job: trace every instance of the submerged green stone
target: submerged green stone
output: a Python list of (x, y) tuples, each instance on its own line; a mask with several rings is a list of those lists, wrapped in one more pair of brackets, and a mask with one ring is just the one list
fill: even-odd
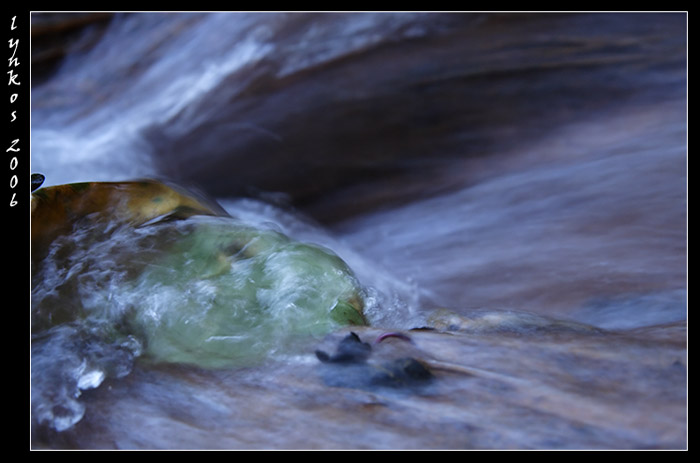
[[(32, 311), (32, 333), (37, 341), (51, 337), (51, 331), (66, 325), (92, 339), (99, 338), (111, 345), (127, 345), (134, 355), (151, 362), (185, 363), (210, 368), (248, 365), (289, 350), (297, 341), (324, 335), (343, 325), (364, 324), (362, 290), (349, 267), (332, 252), (313, 245), (296, 242), (275, 231), (253, 228), (230, 216), (221, 216), (159, 183), (93, 184), (80, 195), (72, 196), (73, 188), (53, 187), (45, 198), (39, 190), (34, 194), (32, 216), (32, 240), (37, 260), (33, 266)], [(156, 208), (150, 207), (167, 196), (169, 201)]]
[(147, 341), (145, 352), (147, 357), (156, 361), (191, 363), (206, 367), (220, 367), (259, 360), (271, 352), (284, 350), (289, 343), (302, 336), (321, 336), (340, 326), (350, 324), (364, 324), (359, 286), (351, 271), (341, 259), (318, 247), (294, 242), (277, 232), (253, 229), (229, 220), (208, 219), (197, 221), (160, 260), (145, 267), (130, 291), (143, 297), (137, 304), (130, 321)]

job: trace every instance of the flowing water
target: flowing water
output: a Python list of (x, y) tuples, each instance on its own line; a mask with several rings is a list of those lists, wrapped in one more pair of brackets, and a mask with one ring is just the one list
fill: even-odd
[[(125, 14), (85, 29), (52, 75), (32, 87), (32, 170), (46, 175), (48, 185), (162, 176), (209, 192), (233, 218), (198, 218), (141, 228), (108, 227), (99, 231), (78, 228), (57, 242), (33, 283), (32, 385), (33, 445), (40, 447), (171, 448), (390, 448), (685, 447), (687, 272), (686, 24), (684, 15), (600, 14), (547, 15), (423, 14), (296, 14)], [(472, 334), (447, 341), (431, 332), (414, 332), (415, 342), (451, 373), (419, 394), (381, 393), (350, 387), (330, 392), (318, 378), (313, 346), (338, 327), (317, 322), (359, 286), (369, 327), (356, 330), (364, 336), (428, 326)], [(312, 283), (299, 276), (311, 267), (295, 246), (318, 250), (334, 271), (316, 273)], [(230, 258), (245, 249), (240, 240), (274, 249), (259, 260)], [(317, 300), (319, 311), (308, 319), (275, 309), (308, 305)], [(480, 379), (471, 383), (451, 376), (466, 360)], [(208, 342), (217, 344), (215, 356), (192, 354)], [(179, 247), (174, 256), (160, 255), (165, 244)], [(208, 260), (235, 241), (235, 252)], [(162, 338), (158, 327), (183, 324)], [(133, 329), (119, 331), (126, 314)], [(230, 326), (248, 327), (232, 337)]]

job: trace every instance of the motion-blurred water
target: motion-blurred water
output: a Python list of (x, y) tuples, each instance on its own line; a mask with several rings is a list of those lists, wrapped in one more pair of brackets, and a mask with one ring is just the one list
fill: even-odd
[(401, 14), (154, 14), (115, 15), (95, 45), (80, 53), (70, 53), (49, 80), (32, 88), (32, 170), (46, 175), (48, 184), (163, 176), (196, 186), (215, 196), (229, 213), (253, 225), (271, 227), (297, 239), (323, 245), (343, 257), (375, 300), (372, 324), (403, 329), (419, 326), (432, 308), (446, 308), (465, 315), (477, 310), (529, 312), (609, 329), (639, 329), (686, 320), (687, 224), (686, 21), (684, 15), (608, 14), (541, 15)]

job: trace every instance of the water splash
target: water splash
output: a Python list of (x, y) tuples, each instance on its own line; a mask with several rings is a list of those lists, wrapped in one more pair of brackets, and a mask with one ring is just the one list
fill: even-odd
[(32, 401), (35, 419), (60, 431), (72, 427), (86, 411), (79, 399), (82, 390), (98, 387), (106, 378), (120, 378), (129, 373), (136, 358), (151, 363), (183, 363), (205, 368), (228, 368), (256, 364), (276, 354), (287, 355), (295, 345), (324, 335), (345, 324), (365, 324), (362, 313), (364, 293), (349, 267), (339, 257), (319, 247), (296, 242), (277, 232), (257, 229), (232, 218), (195, 216), (181, 221), (152, 224), (137, 228), (109, 223), (78, 224), (72, 234), (55, 239), (46, 258), (35, 272), (32, 294)]
[[(357, 252), (353, 245), (330, 231), (310, 218), (292, 209), (263, 200), (247, 198), (219, 199), (223, 208), (231, 215), (256, 228), (277, 231), (298, 241), (313, 243), (331, 250), (352, 268), (364, 290), (365, 315), (370, 323), (374, 326), (409, 329), (423, 324), (425, 315), (422, 311), (421, 298), (425, 291), (418, 286), (414, 280), (397, 277), (392, 269), (382, 266), (377, 259), (371, 259)], [(277, 198), (277, 202), (284, 202), (284, 198)]]

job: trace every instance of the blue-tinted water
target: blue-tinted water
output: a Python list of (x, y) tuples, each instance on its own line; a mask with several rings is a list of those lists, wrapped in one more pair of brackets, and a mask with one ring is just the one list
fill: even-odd
[[(231, 215), (252, 226), (279, 231), (296, 240), (318, 244), (343, 258), (364, 289), (371, 324), (405, 330), (423, 324), (433, 308), (445, 308), (464, 315), (483, 310), (527, 312), (607, 329), (637, 329), (685, 320), (687, 311), (687, 141), (684, 18), (582, 15), (553, 22), (498, 20), (481, 15), (361, 14), (320, 15), (278, 14), (118, 14), (92, 49), (68, 56), (51, 80), (32, 89), (32, 170), (45, 174), (49, 185), (81, 181), (111, 181), (162, 175), (209, 190)], [(86, 414), (80, 393), (100, 386), (106, 377), (117, 379), (129, 374), (143, 347), (137, 338), (125, 337), (106, 342), (89, 337), (90, 327), (65, 324), (44, 342), (39, 335), (32, 349), (34, 418), (59, 430), (69, 429)], [(85, 260), (44, 275), (43, 289), (54, 287), (51, 279), (78, 277), (80, 284), (54, 296), (58, 305), (76, 297), (86, 304), (98, 293), (87, 286), (97, 285), (116, 307), (149, 295), (149, 289), (132, 287), (133, 293), (109, 292), (120, 276), (110, 273), (109, 246), (84, 252)], [(96, 251), (105, 252), (98, 269), (80, 276), (62, 274), (87, 268)], [(206, 296), (206, 288), (177, 286), (194, 298)], [(458, 39), (464, 52), (445, 52)], [(533, 40), (519, 46), (519, 33)], [(45, 404), (62, 404), (55, 414)], [(451, 84), (458, 90), (439, 93)]]

